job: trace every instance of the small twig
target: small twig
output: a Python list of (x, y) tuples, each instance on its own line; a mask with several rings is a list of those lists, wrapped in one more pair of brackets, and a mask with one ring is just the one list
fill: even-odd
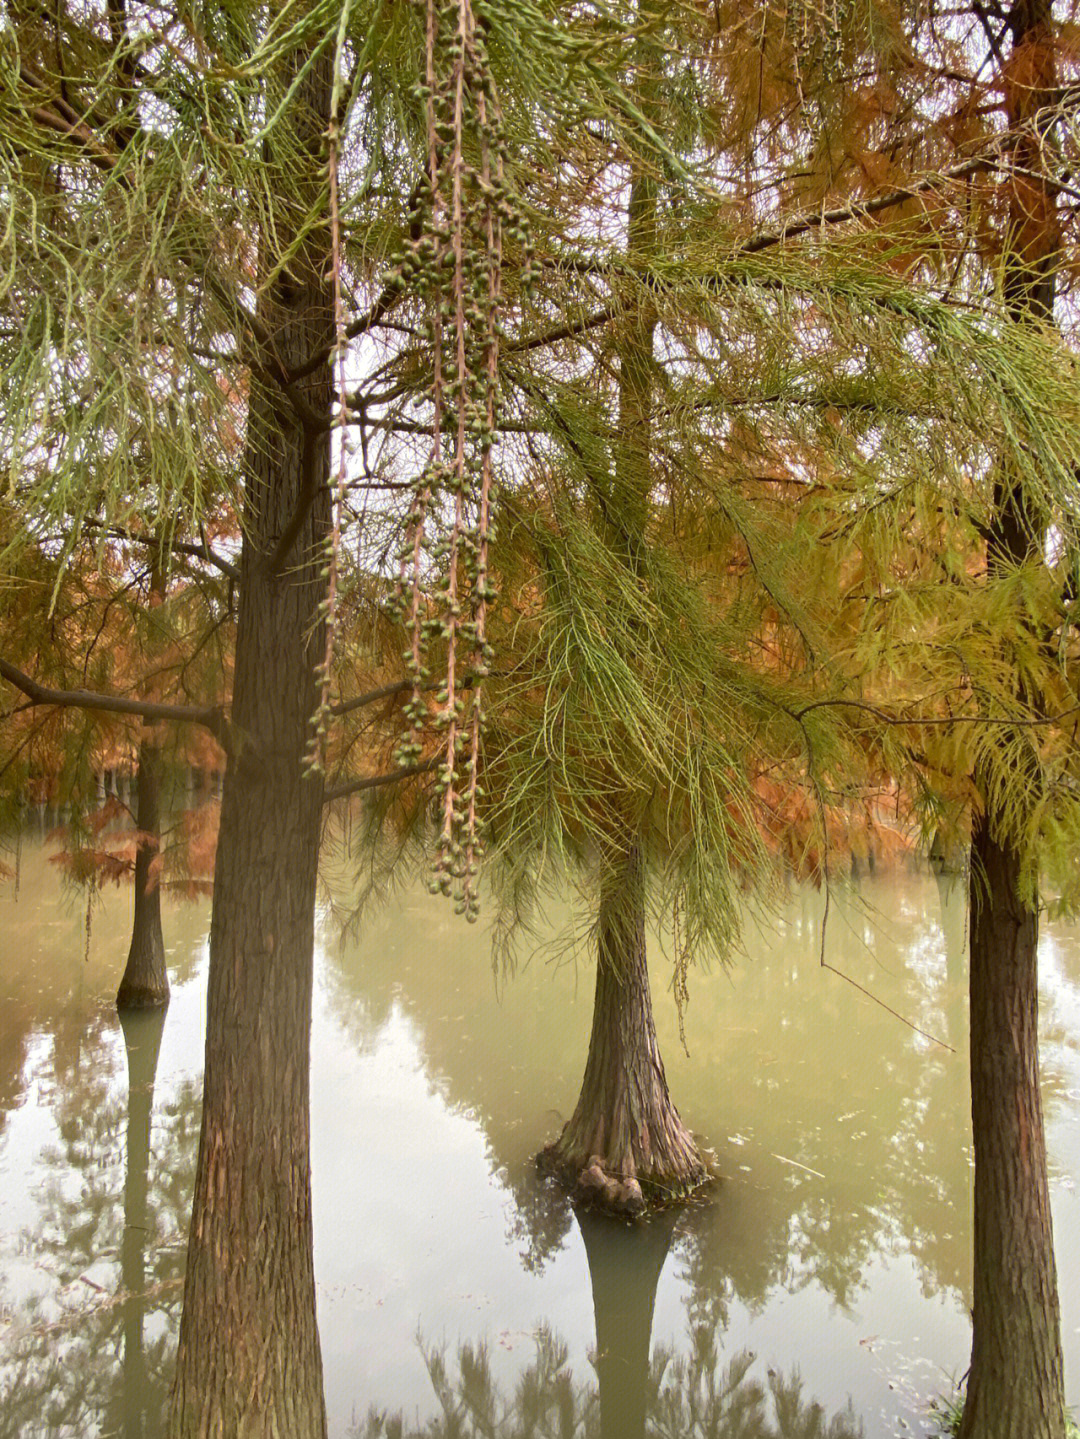
[(443, 762), (441, 754), (415, 765), (403, 766), (383, 774), (360, 778), (327, 789), (324, 794), (323, 802), (328, 803), (366, 790), (401, 781), (433, 771)]
[(777, 1153), (771, 1152), (771, 1157), (787, 1164), (802, 1170), (807, 1173), (820, 1178), (825, 1179), (825, 1175), (818, 1171), (798, 1162)]
[(109, 525), (92, 518), (83, 518), (82, 527), (100, 531), (109, 537), (159, 550), (163, 549), (180, 554), (202, 559), (233, 580), (239, 580), (238, 567), (212, 549), (204, 537), (200, 543), (178, 540), (167, 542), (156, 536), (134, 532), (119, 526)]
[(849, 976), (825, 961), (822, 955), (820, 967), (831, 972), (847, 982), (869, 999), (918, 1034), (952, 1053), (956, 1052), (954, 1047), (932, 1034), (922, 1029)]

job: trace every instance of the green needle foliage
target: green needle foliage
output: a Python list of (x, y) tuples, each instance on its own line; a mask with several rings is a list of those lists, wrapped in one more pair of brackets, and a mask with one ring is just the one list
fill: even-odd
[[(414, 678), (408, 761), (434, 761), (437, 732), (450, 746), (442, 793), (469, 775), (452, 824), (487, 833), (494, 890), (509, 917), (611, 845), (614, 824), (642, 824), (657, 916), (681, 923), (686, 947), (728, 952), (737, 934), (740, 889), (768, 884), (778, 852), (818, 876), (870, 796), (896, 786), (928, 826), (965, 798), (965, 774), (985, 760), (1009, 816), (1031, 840), (1031, 872), (1065, 858), (1077, 838), (1068, 714), (1074, 701), (1065, 596), (1074, 545), (1078, 391), (1073, 358), (1057, 337), (1013, 323), (976, 252), (991, 224), (1001, 136), (928, 123), (926, 105), (949, 95), (923, 12), (834, 6), (819, 28), (799, 9), (743, 13), (644, 3), (583, 9), (478, 0), (471, 94), (499, 115), (484, 128), (467, 105), (460, 151), (476, 196), (500, 168), (498, 291), (489, 268), (465, 269), (470, 317), (499, 341), (472, 340), (449, 403), (470, 384), (480, 475), (492, 465), (490, 537), (477, 488), (454, 488), (454, 449), (427, 460), (441, 411), (431, 331), (454, 296), (421, 256), (454, 242), (440, 170), (431, 168), (424, 6), (323, 2), (263, 15), (245, 4), (44, 15), (12, 4), (3, 23), (0, 278), (0, 408), (9, 498), (24, 522), (8, 531), (5, 554), (50, 535), (69, 550), (84, 523), (151, 521), (165, 540), (191, 533), (232, 494), (245, 397), (254, 382), (302, 405), (259, 330), (252, 288), (288, 272), (289, 254), (314, 234), (330, 250), (326, 194), (289, 224), (289, 247), (274, 246), (292, 161), (280, 118), (318, 56), (338, 47), (342, 136), (340, 185), (351, 486), (342, 547), (357, 556), (341, 602), (347, 634), (338, 674)], [(1056, 543), (1052, 561), (987, 581), (976, 556), (999, 474), (1018, 476)], [(626, 333), (647, 322), (648, 446), (629, 461), (616, 401)], [(429, 660), (400, 669), (401, 637), (375, 612), (406, 536), (413, 535), (409, 608), (429, 636)], [(646, 242), (628, 240), (625, 187), (632, 167), (654, 188), (656, 215)], [(424, 686), (452, 659), (456, 625), (476, 652), (444, 707)], [(392, 800), (399, 824), (420, 824), (428, 793), (421, 782)], [(364, 733), (391, 748), (402, 736), (396, 712)], [(1046, 774), (1036, 806), (1023, 802), (1032, 754)], [(469, 214), (468, 255), (486, 242)], [(1071, 113), (1062, 101), (1063, 149), (1071, 145)], [(423, 534), (407, 519), (422, 497)]]

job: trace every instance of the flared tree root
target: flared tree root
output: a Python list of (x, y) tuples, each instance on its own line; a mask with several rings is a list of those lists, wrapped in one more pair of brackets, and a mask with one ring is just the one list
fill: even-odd
[(625, 1155), (619, 1160), (594, 1152), (583, 1154), (566, 1143), (566, 1132), (537, 1154), (537, 1166), (541, 1173), (552, 1178), (568, 1190), (575, 1204), (619, 1217), (636, 1218), (686, 1199), (717, 1177), (676, 1115), (679, 1153), (666, 1163), (651, 1164), (646, 1172), (640, 1171), (633, 1155)]

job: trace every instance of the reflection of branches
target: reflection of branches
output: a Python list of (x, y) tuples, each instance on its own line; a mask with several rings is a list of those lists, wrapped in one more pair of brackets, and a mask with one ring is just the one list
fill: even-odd
[(572, 1210), (564, 1194), (538, 1175), (534, 1157), (530, 1157), (503, 1168), (501, 1177), (512, 1195), (514, 1202), (509, 1214), (508, 1237), (518, 1251), (523, 1267), (532, 1274), (541, 1274), (550, 1259), (563, 1249), (572, 1224)]
[[(487, 1347), (464, 1344), (458, 1349), (455, 1373), (442, 1351), (426, 1351), (425, 1359), (438, 1407), (436, 1415), (424, 1423), (410, 1424), (402, 1415), (371, 1409), (364, 1420), (350, 1428), (351, 1439), (599, 1439), (601, 1432), (599, 1393), (594, 1382), (577, 1382), (569, 1366), (567, 1345), (543, 1327), (535, 1336), (536, 1356), (508, 1398), (493, 1380)], [(718, 1359), (713, 1333), (701, 1331), (688, 1357), (676, 1360), (665, 1350), (657, 1350), (649, 1367), (649, 1402), (643, 1434), (622, 1439), (861, 1439), (863, 1430), (850, 1408), (830, 1417), (818, 1403), (804, 1400), (797, 1371), (786, 1377), (771, 1372), (765, 1385), (751, 1375), (755, 1357), (743, 1351), (724, 1364)]]

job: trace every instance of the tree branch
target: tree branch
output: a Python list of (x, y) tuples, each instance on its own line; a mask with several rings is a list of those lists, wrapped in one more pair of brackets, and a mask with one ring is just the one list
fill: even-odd
[[(1000, 162), (1000, 152), (1013, 137), (1003, 135), (991, 152), (975, 157), (909, 185), (886, 193), (869, 200), (834, 209), (805, 212), (775, 230), (759, 232), (738, 244), (732, 252), (732, 259), (753, 255), (809, 232), (874, 216), (944, 184), (995, 168)], [(521, 336), (505, 345), (510, 352), (527, 352), (576, 337), (609, 322), (619, 314), (619, 307), (612, 302), (590, 314), (531, 335)], [(705, 278), (719, 284), (721, 276)]]
[(221, 708), (178, 705), (107, 695), (87, 690), (57, 690), (42, 685), (0, 657), (0, 677), (27, 696), (31, 704), (73, 708), (89, 711), (130, 715), (148, 721), (167, 721), (196, 724), (208, 730), (228, 752), (229, 746), (229, 726)]
[(198, 543), (178, 540), (167, 543), (155, 536), (136, 533), (117, 526), (109, 526), (100, 521), (86, 517), (82, 522), (83, 527), (101, 531), (109, 537), (159, 550), (164, 549), (204, 560), (234, 581), (239, 579), (238, 567), (215, 551), (204, 541)]
[(870, 199), (844, 207), (805, 213), (784, 224), (778, 230), (762, 232), (745, 240), (733, 252), (734, 258), (755, 254), (811, 231), (872, 216), (899, 205), (945, 183), (961, 179), (997, 167), (1000, 157), (999, 153), (1007, 137), (1003, 138), (992, 151), (926, 177), (922, 180)]
[[(330, 706), (330, 713), (337, 718), (384, 698), (388, 698), (412, 689), (414, 683), (412, 679), (407, 679), (386, 684), (361, 694), (348, 700), (336, 702)], [(420, 688), (432, 688), (435, 686), (428, 685)]]
[(326, 790), (323, 799), (324, 804), (339, 799), (347, 797), (365, 790), (400, 781), (430, 772), (444, 761), (441, 753), (419, 764), (401, 767), (380, 775), (366, 777), (346, 782)]

